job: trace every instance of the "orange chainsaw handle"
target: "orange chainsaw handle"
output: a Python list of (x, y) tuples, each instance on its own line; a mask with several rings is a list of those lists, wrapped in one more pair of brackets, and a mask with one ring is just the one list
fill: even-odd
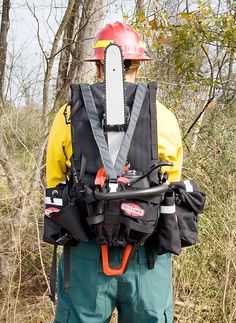
[(108, 246), (106, 245), (102, 245), (101, 248), (102, 254), (102, 258), (103, 270), (104, 274), (109, 276), (116, 275), (122, 275), (124, 272), (126, 268), (132, 249), (132, 245), (128, 245), (126, 246), (124, 251), (123, 256), (121, 263), (121, 266), (118, 268), (111, 268), (109, 265)]

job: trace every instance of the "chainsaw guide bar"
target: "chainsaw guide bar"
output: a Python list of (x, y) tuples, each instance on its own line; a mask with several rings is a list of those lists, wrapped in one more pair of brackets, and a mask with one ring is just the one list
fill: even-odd
[(114, 43), (110, 43), (105, 49), (104, 63), (105, 79), (105, 113), (104, 124), (106, 132), (106, 137), (108, 146), (113, 164), (114, 165), (122, 143), (127, 125), (127, 110), (125, 93), (124, 78), (124, 68), (122, 52), (120, 47)]

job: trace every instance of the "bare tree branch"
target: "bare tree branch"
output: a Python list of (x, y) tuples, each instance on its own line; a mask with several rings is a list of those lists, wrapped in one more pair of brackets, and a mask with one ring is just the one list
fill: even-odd
[(78, 32), (74, 33), (79, 17), (79, 10), (80, 2), (76, 1), (73, 8), (70, 19), (69, 19), (66, 27), (64, 33), (60, 57), (60, 60), (58, 70), (56, 89), (56, 93), (58, 93), (63, 85), (66, 79), (68, 70), (70, 57), (71, 55), (72, 45), (75, 41)]
[(43, 90), (43, 106), (41, 119), (42, 125), (46, 125), (46, 114), (48, 109), (49, 91), (49, 86), (52, 69), (54, 64), (55, 56), (54, 56), (57, 51), (59, 42), (66, 25), (70, 17), (75, 1), (76, 0), (69, 0), (69, 2), (66, 10), (60, 25), (57, 31), (54, 39), (49, 57), (49, 58), (46, 59), (46, 62), (47, 66), (44, 79)]
[(207, 101), (200, 113), (199, 113), (187, 131), (183, 138), (184, 141), (188, 135), (196, 124), (201, 117), (205, 112), (206, 110), (212, 102), (214, 99), (214, 97), (210, 97)]

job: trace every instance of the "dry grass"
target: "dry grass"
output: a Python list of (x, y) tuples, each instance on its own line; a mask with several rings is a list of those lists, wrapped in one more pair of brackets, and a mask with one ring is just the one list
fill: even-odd
[[(198, 142), (194, 151), (190, 151), (191, 136), (185, 144), (186, 152), (183, 177), (193, 177), (208, 196), (205, 212), (200, 221), (200, 234), (197, 246), (183, 251), (180, 257), (174, 257), (174, 272), (175, 310), (176, 322), (187, 323), (198, 323), (202, 322), (217, 323), (231, 323), (236, 322), (236, 241), (235, 192), (234, 182), (235, 170), (235, 119), (225, 111), (216, 111), (204, 125), (198, 136)], [(16, 210), (4, 177), (0, 177), (0, 219), (1, 225), (0, 229), (1, 241), (0, 266), (2, 270), (10, 262), (9, 272), (2, 271), (0, 295), (0, 322), (16, 323), (47, 323), (53, 321), (54, 309), (48, 297), (48, 280), (52, 248), (41, 242), (43, 208), (40, 203), (42, 191), (35, 192), (30, 211), (26, 223), (21, 223), (17, 230), (14, 224), (14, 214)], [(17, 171), (21, 172), (23, 181), (27, 181), (26, 155), (22, 153), (24, 147), (15, 145), (13, 157), (17, 159)], [(115, 312), (111, 323), (117, 322)]]

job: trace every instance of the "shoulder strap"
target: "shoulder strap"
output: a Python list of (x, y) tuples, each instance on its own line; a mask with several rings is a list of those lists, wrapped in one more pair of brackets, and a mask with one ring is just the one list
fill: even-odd
[(157, 86), (156, 82), (153, 82), (149, 83), (149, 93), (150, 107), (151, 125), (150, 123), (151, 129), (151, 143), (152, 159), (154, 160), (158, 160), (158, 147), (157, 128), (157, 115), (156, 100), (156, 96)]
[(79, 174), (75, 174), (76, 172), (76, 170), (80, 170), (81, 166), (81, 156), (80, 147), (77, 143), (76, 140), (77, 134), (75, 133), (76, 129), (74, 127), (73, 121), (73, 117), (78, 110), (81, 104), (81, 102), (79, 98), (78, 99), (74, 105), (72, 110), (72, 106), (71, 108), (70, 115), (71, 131), (72, 148), (71, 165), (74, 173), (74, 177), (76, 175), (78, 178)]
[(115, 167), (116, 172), (119, 176), (121, 172), (126, 161), (130, 146), (139, 116), (145, 97), (147, 90), (147, 85), (142, 83), (138, 84), (137, 89), (135, 95), (133, 106), (130, 119), (129, 122), (128, 128), (126, 132), (116, 160)]
[(107, 174), (110, 179), (115, 179), (117, 178), (115, 170), (113, 165), (112, 162), (107, 143), (106, 142), (102, 127), (101, 126), (97, 111), (91, 91), (89, 84), (80, 84), (81, 89), (85, 107), (91, 126), (92, 131), (98, 147), (100, 154), (105, 170)]

